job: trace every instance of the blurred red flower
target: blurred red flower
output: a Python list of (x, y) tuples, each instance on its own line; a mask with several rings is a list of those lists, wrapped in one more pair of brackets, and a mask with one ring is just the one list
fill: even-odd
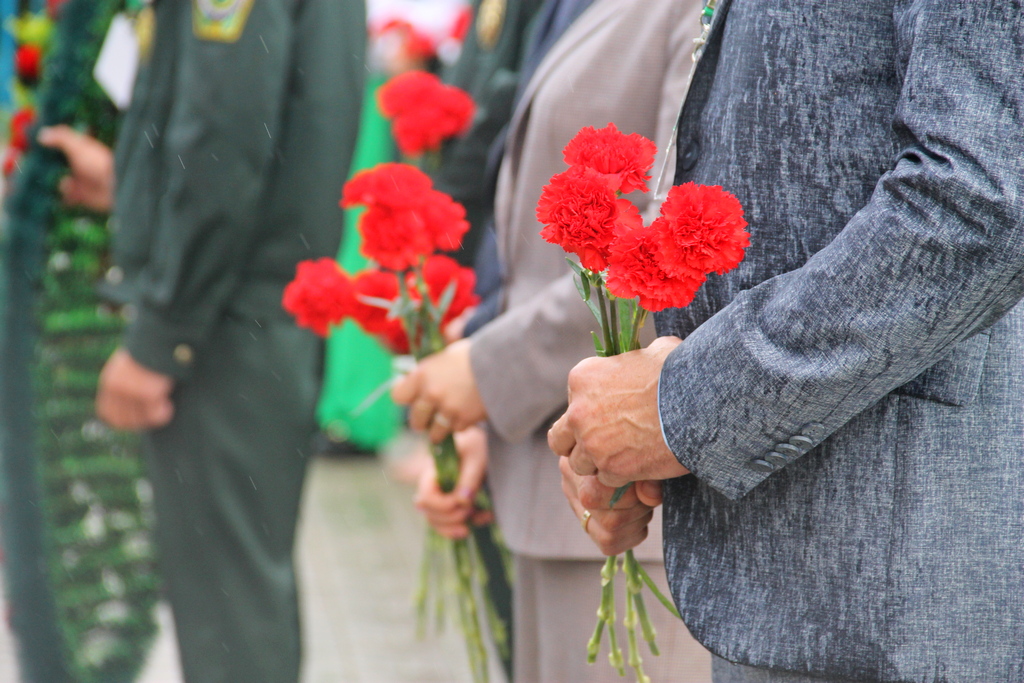
[(366, 206), (367, 210), (360, 219), (359, 225), (363, 238), (362, 253), (383, 267), (399, 271), (412, 267), (423, 257), (437, 250), (458, 250), (463, 235), (469, 228), (464, 208), (446, 194), (432, 188), (430, 178), (420, 170), (406, 164), (386, 163), (357, 174), (344, 186), (341, 207), (348, 208), (358, 205)]
[(11, 116), (10, 123), (10, 146), (15, 149), (22, 152), (27, 150), (29, 146), (29, 130), (35, 120), (35, 111), (30, 107), (27, 106), (20, 109)]
[(39, 46), (30, 44), (20, 45), (15, 54), (15, 71), (17, 76), (24, 82), (28, 84), (33, 84), (38, 80), (41, 72), (42, 58), (42, 50)]
[(378, 90), (378, 102), (383, 115), (392, 121), (392, 131), (400, 151), (407, 156), (417, 156), (425, 152), (438, 150), (442, 142), (451, 137), (465, 133), (469, 128), (475, 112), (475, 106), (471, 97), (464, 91), (456, 87), (443, 84), (437, 76), (423, 71), (409, 71), (392, 78)]
[(295, 316), (298, 325), (312, 330), (320, 336), (326, 336), (331, 325), (337, 325), (353, 312), (356, 302), (352, 283), (332, 258), (322, 258), (300, 262), (297, 266), (295, 279), (287, 285), (284, 291), (282, 303), (285, 310)]
[(651, 178), (648, 174), (654, 163), (656, 147), (652, 141), (636, 133), (627, 135), (619, 131), (612, 122), (600, 130), (590, 127), (582, 128), (563, 150), (564, 160), (571, 166), (584, 166), (607, 176), (613, 190), (626, 194), (635, 190), (648, 191), (646, 181)]
[(566, 251), (577, 255), (584, 267), (594, 272), (600, 272), (607, 266), (608, 248), (619, 230), (643, 225), (636, 207), (628, 201), (617, 197), (606, 175), (584, 166), (572, 166), (566, 171), (552, 177), (550, 183), (543, 188), (536, 212), (537, 218), (544, 226), (540, 233), (543, 239), (560, 246)]
[(391, 316), (392, 311), (383, 305), (386, 301), (395, 302), (399, 296), (399, 285), (396, 273), (379, 270), (367, 270), (356, 275), (353, 281), (356, 302), (352, 314), (353, 319), (368, 333), (376, 336), (396, 354), (409, 353), (409, 340), (401, 320)]
[(437, 306), (448, 287), (454, 282), (455, 287), (452, 299), (441, 320), (442, 327), (479, 302), (479, 298), (474, 291), (476, 281), (475, 272), (470, 268), (460, 266), (458, 262), (451, 258), (443, 255), (433, 255), (426, 260), (423, 269), (423, 276), (431, 301)]

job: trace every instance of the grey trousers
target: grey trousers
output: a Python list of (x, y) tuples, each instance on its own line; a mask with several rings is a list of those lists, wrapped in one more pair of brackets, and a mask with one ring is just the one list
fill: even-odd
[[(606, 639), (594, 665), (586, 664), (586, 647), (594, 627), (601, 593), (600, 573), (603, 562), (598, 560), (546, 560), (515, 554), (516, 581), (513, 597), (515, 631), (513, 661), (515, 683), (620, 683), (624, 680), (608, 662)], [(644, 670), (653, 681), (667, 683), (708, 683), (711, 679), (709, 654), (689, 633), (684, 624), (674, 617), (653, 598), (645, 600), (657, 634), (660, 657), (651, 655), (641, 637), (640, 649)], [(664, 593), (668, 594), (663, 564), (644, 562), (644, 567)], [(624, 608), (620, 599), (618, 607), (620, 644), (625, 656), (625, 629), (620, 625)], [(621, 599), (625, 592), (625, 584), (619, 575), (616, 594)], [(627, 667), (627, 678), (633, 678)]]
[(853, 679), (839, 678), (826, 678), (804, 675), (804, 674), (757, 668), (735, 664), (712, 654), (711, 659), (713, 683), (855, 683)]

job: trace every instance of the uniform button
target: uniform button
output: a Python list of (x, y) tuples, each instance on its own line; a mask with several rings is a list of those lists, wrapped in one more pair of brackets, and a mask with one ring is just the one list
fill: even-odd
[(803, 435), (815, 441), (821, 440), (825, 435), (825, 429), (823, 425), (819, 423), (813, 422), (805, 425), (801, 430)]
[(781, 443), (776, 445), (775, 450), (780, 453), (784, 454), (787, 458), (792, 459), (798, 458), (803, 455), (803, 451), (789, 443)]
[(749, 469), (759, 472), (766, 473), (771, 473), (775, 471), (775, 466), (766, 460), (757, 458), (748, 461), (746, 464)]
[(811, 449), (814, 445), (814, 441), (806, 436), (799, 435), (801, 436), (795, 436), (789, 439), (789, 443), (795, 446), (805, 452)]
[(179, 344), (174, 348), (173, 355), (174, 359), (179, 365), (186, 366), (190, 365), (194, 358), (194, 352), (191, 346), (187, 344)]
[(112, 266), (106, 271), (105, 280), (112, 285), (119, 285), (123, 281), (124, 275), (122, 268), (118, 266)]
[(764, 456), (764, 460), (776, 467), (783, 467), (788, 464), (789, 460), (786, 456), (778, 452), (773, 451)]
[(696, 139), (692, 139), (679, 158), (679, 165), (682, 171), (689, 172), (694, 168), (700, 156), (700, 144)]

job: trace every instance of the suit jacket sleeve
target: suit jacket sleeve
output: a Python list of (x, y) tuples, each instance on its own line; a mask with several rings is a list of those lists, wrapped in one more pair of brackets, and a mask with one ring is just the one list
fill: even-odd
[(668, 358), (661, 374), (660, 411), (667, 442), (681, 463), (706, 483), (732, 499), (743, 496), (772, 473), (754, 470), (749, 464), (801, 432), (816, 444), (863, 410), (945, 357), (957, 344), (986, 329), (1024, 296), (1024, 203), (1024, 183), (1018, 166), (1024, 152), (1024, 77), (1024, 29), (1020, 15), (1006, 3), (909, 2), (895, 16), (903, 82), (893, 124), (902, 144), (893, 168), (879, 179), (869, 203), (851, 219), (834, 241), (798, 269), (766, 281), (740, 295), (692, 333)]
[(173, 359), (173, 350), (183, 342), (199, 350), (238, 283), (240, 270), (250, 246), (258, 237), (253, 225), (281, 120), (288, 75), (293, 25), (293, 0), (259, 0), (253, 3), (243, 34), (233, 43), (197, 39), (187, 9), (176, 16), (182, 19), (166, 29), (176, 31), (177, 47), (174, 83), (172, 108), (160, 143), (163, 147), (163, 194), (158, 200), (154, 225), (142, 227), (152, 231), (151, 254), (138, 282), (137, 315), (126, 333), (125, 346), (136, 360), (158, 371), (182, 378), (188, 369)]
[[(569, 372), (577, 362), (595, 353), (589, 331), (597, 329), (597, 324), (577, 291), (571, 270), (566, 266), (564, 275), (547, 286), (525, 304), (506, 311), (472, 336), (471, 359), (474, 374), (493, 427), (504, 440), (513, 442), (526, 438), (542, 427), (567, 404), (566, 384)], [(662, 62), (666, 67), (658, 102), (654, 139), (660, 150), (654, 170), (656, 176), (662, 155), (667, 153), (672, 131), (687, 84), (693, 36), (699, 26), (696, 13), (699, 8), (694, 2), (694, 9), (684, 8), (683, 19), (673, 24), (671, 37), (666, 43), (670, 52)], [(649, 213), (654, 210), (651, 193), (630, 196), (642, 212)], [(653, 326), (645, 338), (648, 342), (653, 336)], [(529, 238), (540, 240), (536, 232)]]

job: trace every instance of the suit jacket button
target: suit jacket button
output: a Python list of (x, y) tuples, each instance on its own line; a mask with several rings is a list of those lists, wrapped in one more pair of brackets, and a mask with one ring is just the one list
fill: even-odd
[(802, 451), (806, 452), (814, 446), (815, 442), (806, 436), (801, 435), (795, 436), (789, 439), (789, 443), (795, 446)]
[(173, 351), (174, 360), (181, 366), (190, 366), (194, 357), (194, 352), (191, 346), (184, 344), (178, 344)]
[(825, 434), (825, 429), (823, 425), (819, 423), (813, 422), (805, 425), (801, 430), (803, 435), (813, 440), (817, 441), (823, 438)]
[(764, 460), (776, 467), (783, 467), (789, 463), (789, 459), (781, 453), (773, 451), (764, 456)]
[(774, 472), (776, 468), (769, 461), (762, 459), (756, 458), (750, 460), (746, 463), (748, 468), (757, 472), (770, 473)]
[(678, 164), (682, 171), (687, 172), (691, 171), (695, 167), (700, 155), (700, 144), (696, 139), (692, 139), (678, 159)]
[(803, 455), (804, 451), (789, 443), (781, 443), (776, 445), (775, 450), (780, 453), (781, 453), (790, 459), (798, 458)]

